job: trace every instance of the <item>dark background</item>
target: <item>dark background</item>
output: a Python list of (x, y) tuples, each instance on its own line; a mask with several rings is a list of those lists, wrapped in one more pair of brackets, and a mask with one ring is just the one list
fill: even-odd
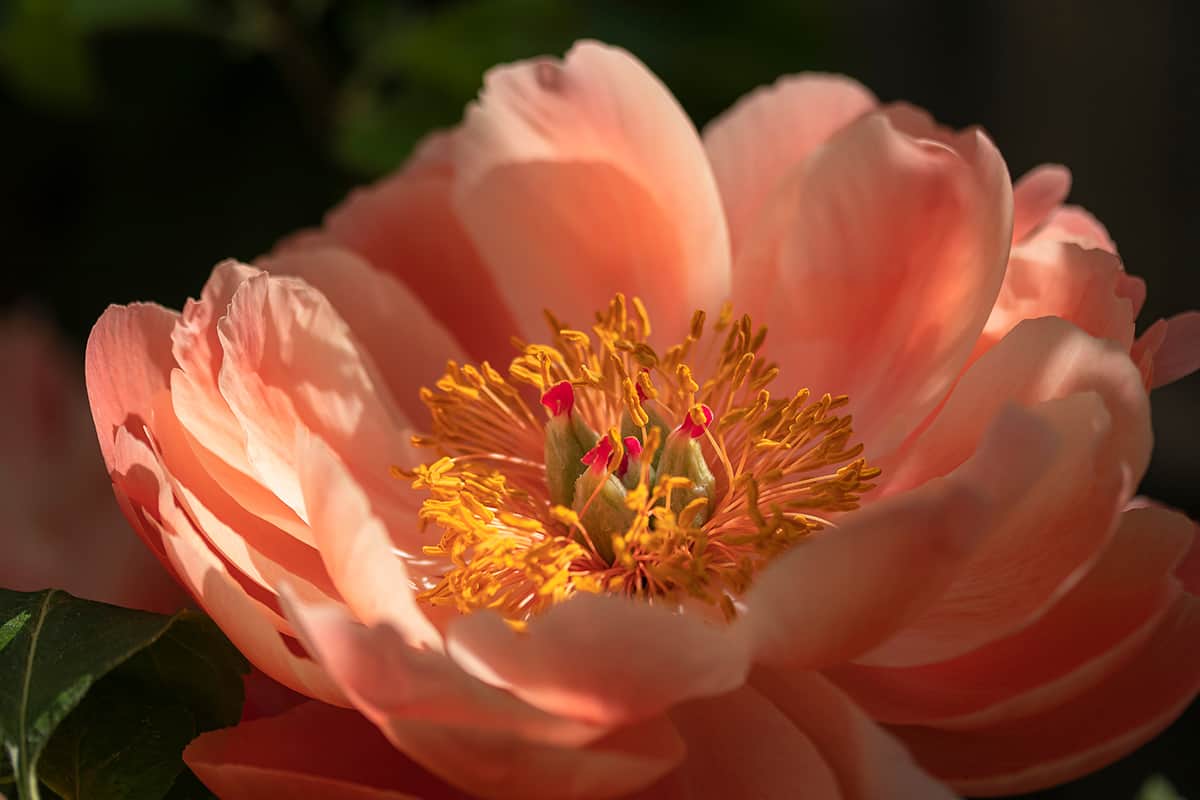
[[(351, 188), (396, 167), (422, 132), (455, 123), (487, 67), (500, 61), (565, 50), (576, 37), (595, 37), (630, 48), (672, 88), (699, 126), (750, 89), (785, 73), (811, 69), (849, 73), (886, 100), (907, 98), (953, 126), (980, 122), (1000, 145), (1015, 178), (1041, 161), (1065, 162), (1076, 176), (1072, 199), (1096, 213), (1111, 230), (1129, 271), (1148, 279), (1149, 298), (1140, 323), (1200, 305), (1200, 283), (1192, 260), (1200, 241), (1196, 221), (1200, 203), (1200, 60), (1196, 57), (1200, 4), (1189, 2), (907, 2), (815, 0), (776, 3), (554, 2), (550, 0), (460, 0), (454, 3), (370, 0), (0, 0), (0, 304), (33, 307), (63, 326), (80, 351), (91, 323), (108, 303), (152, 298), (175, 308), (198, 291), (212, 266), (227, 255), (250, 260), (287, 232), (314, 223)], [(1195, 478), (1200, 462), (1200, 428), (1193, 423), (1200, 382), (1195, 375), (1153, 395), (1158, 445), (1143, 491), (1200, 517)], [(1200, 711), (1194, 708), (1180, 723), (1131, 758), (1085, 780), (1038, 796), (1045, 798), (1133, 798), (1147, 776), (1161, 772), (1185, 795), (1200, 797)]]

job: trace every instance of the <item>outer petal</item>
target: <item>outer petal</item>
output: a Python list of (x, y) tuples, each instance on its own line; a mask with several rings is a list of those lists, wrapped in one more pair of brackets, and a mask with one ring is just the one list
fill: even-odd
[(838, 134), (781, 188), (735, 266), (734, 306), (764, 318), (773, 333), (766, 346), (788, 375), (817, 391), (849, 394), (857, 433), (877, 460), (897, 446), (942, 399), (968, 357), (990, 311), (1005, 271), (1011, 226), (1011, 190), (1003, 160), (982, 133), (967, 133), (954, 137), (930, 130), (950, 142), (910, 136), (884, 113), (865, 116)]
[(564, 321), (583, 327), (618, 291), (641, 296), (667, 335), (682, 335), (694, 308), (713, 308), (728, 297), (729, 285), (729, 241), (716, 187), (696, 131), (666, 88), (627, 52), (585, 41), (573, 47), (562, 62), (538, 60), (497, 68), (487, 74), (479, 103), (471, 106), (453, 143), (457, 170), (456, 206), (526, 336), (544, 332), (543, 309), (550, 308)]
[(1065, 782), (1115, 761), (1157, 734), (1182, 712), (1200, 689), (1200, 600), (1188, 594), (1179, 600), (1141, 652), (1122, 669), (1070, 703), (1047, 712), (977, 732), (949, 731), (913, 727), (896, 729), (924, 767), (966, 794), (981, 796), (1013, 794)]
[(305, 523), (277, 496), (260, 482), (247, 454), (245, 433), (218, 386), (224, 351), (218, 333), (218, 321), (226, 315), (235, 293), (244, 282), (263, 273), (256, 268), (229, 259), (216, 266), (205, 285), (198, 301), (189, 299), (172, 333), (173, 353), (180, 366), (171, 375), (171, 398), (174, 412), (185, 430), (192, 450), (208, 474), (232, 497), (250, 513), (286, 531), (310, 546), (313, 539)]
[(1014, 402), (1025, 406), (1087, 392), (1097, 393), (1114, 419), (1107, 454), (1110, 463), (1124, 464), (1136, 481), (1148, 465), (1151, 443), (1148, 402), (1140, 377), (1124, 349), (1096, 339), (1062, 319), (1046, 318), (1022, 321), (999, 344), (968, 369), (946, 403), (926, 430), (905, 445), (904, 451), (883, 462), (885, 495), (905, 491), (935, 476), (944, 475), (966, 459), (999, 409)]
[(112, 478), (119, 505), (134, 528), (159, 559), (170, 569), (158, 530), (143, 517), (142, 508), (157, 512), (157, 483), (144, 481), (141, 465), (131, 461), (119, 465), (115, 451), (121, 431), (143, 438), (145, 428), (154, 424), (153, 409), (156, 396), (167, 390), (169, 373), (176, 365), (170, 351), (170, 333), (179, 315), (160, 306), (149, 304), (136, 304), (128, 306), (109, 306), (92, 329), (87, 345), (85, 367), (88, 396), (103, 458)]
[(279, 245), (282, 252), (341, 245), (357, 253), (373, 266), (398, 278), (451, 332), (466, 351), (476, 358), (504, 365), (511, 356), (510, 338), (518, 329), (511, 312), (501, 299), (496, 277), (487, 269), (452, 205), (455, 170), (451, 157), (452, 134), (437, 134), (427, 139), (403, 169), (371, 186), (356, 190), (326, 217), (323, 233), (297, 236)]
[(1127, 294), (1130, 278), (1115, 255), (1098, 249), (1085, 250), (1075, 244), (1039, 240), (1018, 246), (1013, 250), (999, 295), (972, 357), (977, 359), (1023, 320), (1049, 316), (1059, 317), (1074, 324), (1090, 335), (1115, 342), (1128, 352), (1133, 342), (1135, 306)]
[(442, 325), (406, 287), (390, 275), (372, 269), (369, 264), (349, 251), (335, 248), (313, 249), (262, 259), (259, 265), (275, 274), (297, 276), (321, 291), (371, 357), (400, 408), (408, 419), (426, 424), (430, 413), (418, 397), (421, 386), (432, 386), (444, 373), (447, 360), (463, 361), (463, 351)]
[(1114, 422), (1097, 394), (1088, 393), (1048, 402), (1033, 410), (1053, 428), (1061, 445), (1047, 459), (1044, 475), (1023, 494), (1013, 499), (1003, 523), (990, 531), (936, 604), (911, 621), (893, 639), (859, 659), (863, 663), (898, 666), (944, 661), (1022, 629), (1047, 611), (1088, 570), (1111, 538), (1120, 511), (1133, 489), (1129, 471), (1103, 452)]
[(840, 129), (876, 106), (877, 102), (872, 93), (856, 81), (843, 76), (811, 73), (781, 78), (771, 86), (757, 88), (705, 127), (703, 140), (719, 188), (727, 219), (734, 258), (750, 235), (768, 199), (789, 172), (801, 164)]
[(485, 681), (504, 688), (547, 711), (608, 726), (654, 716), (683, 700), (727, 692), (743, 684), (748, 667), (747, 647), (741, 629), (720, 629), (690, 615), (673, 613), (635, 601), (610, 596), (580, 595), (531, 621), (526, 632), (517, 634), (499, 616), (477, 613), (458, 619), (447, 632), (448, 652), (458, 663)]
[(1152, 388), (1157, 388), (1174, 382), (1200, 369), (1200, 312), (1188, 311), (1177, 315), (1167, 320), (1161, 341), (1151, 352), (1152, 365), (1150, 371)]
[(1066, 198), (1071, 187), (1071, 174), (1065, 166), (1054, 164), (1044, 164), (1033, 169), (1021, 177), (1013, 186), (1013, 197), (1014, 213), (1012, 239), (1014, 243), (1024, 239), (1047, 220)]
[(842, 796), (848, 800), (908, 800), (913, 797), (927, 800), (950, 799), (954, 797), (948, 788), (921, 770), (901, 744), (880, 728), (836, 687), (817, 673), (793, 671), (783, 672), (760, 669), (752, 677), (751, 684), (809, 737), (836, 775)]
[(761, 573), (746, 599), (746, 611), (738, 624), (748, 626), (758, 662), (807, 669), (835, 664), (862, 653), (887, 638), (934, 603), (993, 529), (1004, 523), (1011, 505), (1037, 480), (1057, 447), (1051, 427), (1028, 413), (1014, 409), (1002, 415), (974, 458), (945, 480), (869, 506), (812, 541), (799, 544)]
[(544, 713), (505, 692), (469, 676), (442, 654), (411, 649), (391, 627), (362, 628), (333, 606), (308, 607), (293, 600), (286, 602), (290, 617), (297, 626), (306, 645), (346, 690), (354, 703), (403, 752), (440, 777), (484, 798), (611, 798), (651, 783), (679, 762), (683, 748), (671, 726), (659, 718), (606, 736), (602, 728)]
[(121, 428), (115, 444), (114, 472), (121, 476), (121, 484), (132, 489), (129, 497), (144, 524), (153, 530), (162, 542), (170, 564), (185, 586), (243, 654), (272, 678), (301, 693), (336, 704), (345, 704), (340, 691), (312, 660), (292, 654), (278, 630), (283, 625), (274, 610), (250, 595), (225, 564), (207, 545), (188, 517), (177, 504), (171, 490), (171, 482), (157, 454), (147, 445)]
[(745, 687), (714, 698), (693, 700), (676, 708), (670, 715), (687, 745), (687, 758), (676, 771), (636, 796), (637, 800), (725, 800), (731, 798), (838, 800), (843, 797), (836, 777), (814, 742), (789, 717), (753, 688)]
[(932, 724), (942, 727), (977, 728), (1048, 710), (1085, 691), (1123, 665), (1140, 650), (1180, 594), (1179, 585), (1168, 576), (1193, 541), (1193, 523), (1181, 515), (1159, 508), (1142, 508), (1125, 512), (1115, 539), (1092, 570), (1040, 620), (1030, 628), (948, 662), (904, 669), (886, 669), (847, 665), (836, 667), (827, 673), (876, 719), (886, 722)]
[(437, 779), (396, 751), (373, 725), (356, 712), (309, 701), (278, 716), (243, 723), (235, 727), (206, 733), (191, 743), (184, 753), (185, 762), (221, 800), (259, 800), (265, 797), (301, 797), (325, 800), (457, 800), (466, 796)]
[(1043, 226), (1034, 233), (1032, 239), (1071, 242), (1085, 248), (1099, 248), (1116, 255), (1117, 249), (1106, 228), (1091, 214), (1081, 207), (1070, 205), (1065, 205), (1052, 212)]
[(383, 493), (395, 489), (389, 467), (409, 460), (408, 424), (393, 400), (373, 362), (339, 314), (319, 292), (299, 280), (261, 275), (244, 282), (233, 296), (229, 313), (218, 325), (225, 356), (219, 378), (220, 389), (245, 432), (249, 458), (260, 480), (303, 518), (307, 516), (296, 470), (295, 443), (298, 430), (309, 429), (326, 440), (336, 452), (347, 454), (365, 485)]

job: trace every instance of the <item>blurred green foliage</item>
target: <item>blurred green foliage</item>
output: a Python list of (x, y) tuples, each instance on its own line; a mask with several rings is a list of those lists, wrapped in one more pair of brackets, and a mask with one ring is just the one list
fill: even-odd
[(202, 37), (234, 58), (264, 55), (273, 61), (311, 129), (341, 166), (360, 176), (377, 175), (395, 166), (425, 132), (455, 123), (489, 67), (539, 53), (559, 54), (581, 36), (598, 37), (633, 49), (670, 84), (685, 106), (700, 120), (712, 117), (748, 88), (818, 59), (830, 25), (825, 3), (809, 1), (754, 3), (732, 15), (724, 2), (675, 3), (590, 0), (478, 0), (474, 2), (399, 2), (388, 0), (15, 0), (0, 17), (0, 78), (29, 101), (58, 112), (84, 114), (97, 111), (106, 92), (111, 92), (91, 58), (96, 40), (116, 35), (167, 30)]

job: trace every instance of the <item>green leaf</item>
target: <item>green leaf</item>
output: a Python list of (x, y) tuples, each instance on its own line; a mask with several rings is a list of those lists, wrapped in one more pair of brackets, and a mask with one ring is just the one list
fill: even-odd
[(27, 594), (0, 589), (0, 686), (0, 742), (20, 800), (38, 800), (40, 782), (66, 800), (124, 798), (201, 797), (206, 795), (178, 777), (185, 773), (181, 750), (200, 732), (235, 723), (240, 713), (246, 663), (208, 618), (188, 610), (169, 617), (82, 600), (56, 590)]
[(1183, 800), (1169, 781), (1161, 775), (1155, 775), (1147, 780), (1139, 792), (1137, 800)]

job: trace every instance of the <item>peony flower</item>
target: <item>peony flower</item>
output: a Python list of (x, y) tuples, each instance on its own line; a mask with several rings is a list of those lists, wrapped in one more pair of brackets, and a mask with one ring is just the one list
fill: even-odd
[(88, 384), (101, 447), (129, 519), (257, 668), (313, 701), (197, 739), (186, 760), (220, 797), (904, 798), (1018, 792), (1067, 780), (1120, 757), (1167, 725), (1200, 689), (1200, 562), (1191, 521), (1163, 507), (1131, 501), (1152, 449), (1147, 390), (1197, 368), (1196, 314), (1133, 331), (1144, 286), (1125, 274), (1103, 227), (1068, 205), (1066, 171), (1040, 167), (1012, 188), (1003, 159), (981, 131), (950, 132), (907, 105), (882, 106), (856, 82), (818, 74), (785, 79), (744, 99), (698, 135), (666, 89), (627, 52), (584, 42), (565, 57), (495, 68), (459, 129), (432, 137), (400, 172), (354, 195), (317, 230), (294, 236), (254, 266), (225, 261), (181, 314), (145, 303), (108, 309), (88, 342)]
[(66, 353), (56, 331), (39, 319), (22, 313), (0, 318), (0, 372), (8, 383), (0, 397), (0, 504), (6, 512), (0, 531), (0, 587), (20, 591), (62, 588), (76, 596), (144, 610), (171, 612), (181, 607), (186, 595), (131, 532), (112, 497), (109, 481), (96, 461), (96, 449), (88, 413), (81, 372)]

